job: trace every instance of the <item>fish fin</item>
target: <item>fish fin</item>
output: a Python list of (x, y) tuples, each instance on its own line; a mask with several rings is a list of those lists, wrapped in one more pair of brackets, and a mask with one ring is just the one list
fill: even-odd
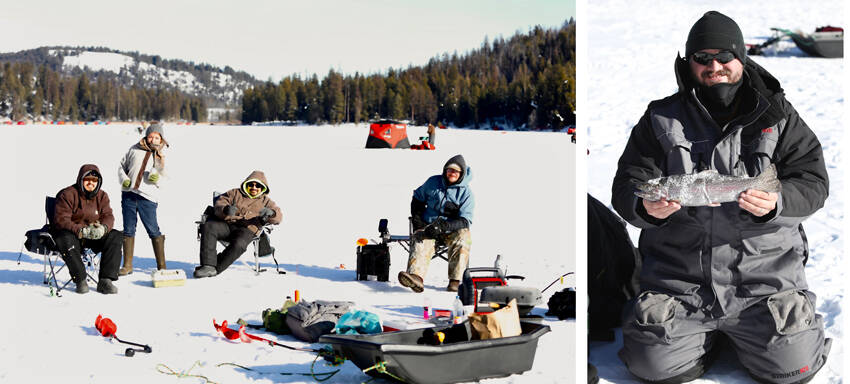
[(757, 176), (758, 184), (763, 188), (762, 190), (766, 192), (777, 192), (777, 193), (781, 191), (781, 183), (778, 178), (778, 172), (774, 163), (771, 163), (770, 166)]

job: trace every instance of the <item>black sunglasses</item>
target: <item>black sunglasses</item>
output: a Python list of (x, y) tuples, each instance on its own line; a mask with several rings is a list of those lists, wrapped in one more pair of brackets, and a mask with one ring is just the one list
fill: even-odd
[(721, 51), (715, 54), (711, 54), (706, 52), (696, 52), (691, 56), (693, 61), (701, 65), (707, 65), (711, 63), (711, 61), (716, 59), (719, 63), (724, 64), (728, 63), (735, 59), (735, 55), (729, 51)]
[(249, 188), (258, 188), (262, 189), (263, 187), (264, 186), (260, 183), (256, 182), (250, 182), (245, 185)]

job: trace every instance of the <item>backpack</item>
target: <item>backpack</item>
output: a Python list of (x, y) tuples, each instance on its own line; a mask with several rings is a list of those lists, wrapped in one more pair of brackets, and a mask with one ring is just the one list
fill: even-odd
[(571, 288), (566, 288), (553, 294), (549, 299), (547, 303), (549, 309), (546, 313), (547, 316), (557, 316), (559, 320), (564, 320), (568, 318), (576, 318), (576, 291)]
[(588, 228), (587, 258), (588, 262), (588, 312), (589, 334), (591, 340), (614, 341), (613, 329), (621, 326), (623, 309), (627, 303), (639, 293), (639, 276), (641, 261), (638, 251), (633, 245), (627, 231), (625, 222), (600, 202), (588, 194)]
[(286, 321), (286, 316), (289, 308), (297, 304), (291, 300), (287, 300), (281, 309), (274, 309), (268, 308), (262, 312), (263, 328), (274, 333), (282, 335), (286, 335), (291, 333)]

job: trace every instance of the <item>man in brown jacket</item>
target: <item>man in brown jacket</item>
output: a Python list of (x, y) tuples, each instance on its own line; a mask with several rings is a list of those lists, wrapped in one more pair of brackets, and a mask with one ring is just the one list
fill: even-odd
[(101, 190), (103, 180), (97, 165), (85, 164), (80, 169), (75, 183), (61, 190), (56, 196), (54, 216), (50, 218), (50, 231), (76, 285), (76, 292), (83, 294), (89, 291), (86, 281), (86, 273), (81, 257), (81, 249), (85, 247), (101, 254), (99, 277), (97, 291), (106, 294), (118, 293), (112, 282), (118, 279), (118, 271), (121, 260), (121, 232), (113, 229), (114, 219), (107, 192)]
[[(245, 252), (250, 242), (260, 232), (262, 227), (267, 224), (279, 224), (283, 218), (279, 207), (268, 197), (269, 189), (267, 179), (262, 171), (254, 171), (245, 179), (240, 188), (234, 188), (217, 198), (214, 205), (214, 211), (215, 217), (208, 219), (201, 229), (200, 260), (200, 266), (195, 269), (194, 277), (199, 278), (216, 276), (227, 268)], [(225, 240), (230, 244), (220, 253), (216, 255), (216, 245), (219, 239)]]

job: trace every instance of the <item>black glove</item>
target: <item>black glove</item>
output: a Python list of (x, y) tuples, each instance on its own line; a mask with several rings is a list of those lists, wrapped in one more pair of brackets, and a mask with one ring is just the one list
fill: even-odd
[(422, 218), (426, 209), (426, 202), (417, 200), (415, 197), (411, 201), (411, 219), (414, 231), (424, 228), (427, 224)]
[(270, 218), (275, 216), (275, 211), (267, 207), (265, 207), (260, 210), (258, 214), (260, 218), (264, 221), (266, 221)]
[(223, 210), (224, 215), (227, 216), (232, 216), (236, 214), (237, 212), (237, 207), (233, 205), (227, 205)]
[(420, 229), (423, 229), (428, 224), (419, 216), (412, 216), (411, 219), (414, 232)]
[(441, 218), (437, 218), (435, 221), (429, 224), (424, 228), (424, 232), (431, 238), (436, 238), (440, 236), (446, 232), (446, 222)]

